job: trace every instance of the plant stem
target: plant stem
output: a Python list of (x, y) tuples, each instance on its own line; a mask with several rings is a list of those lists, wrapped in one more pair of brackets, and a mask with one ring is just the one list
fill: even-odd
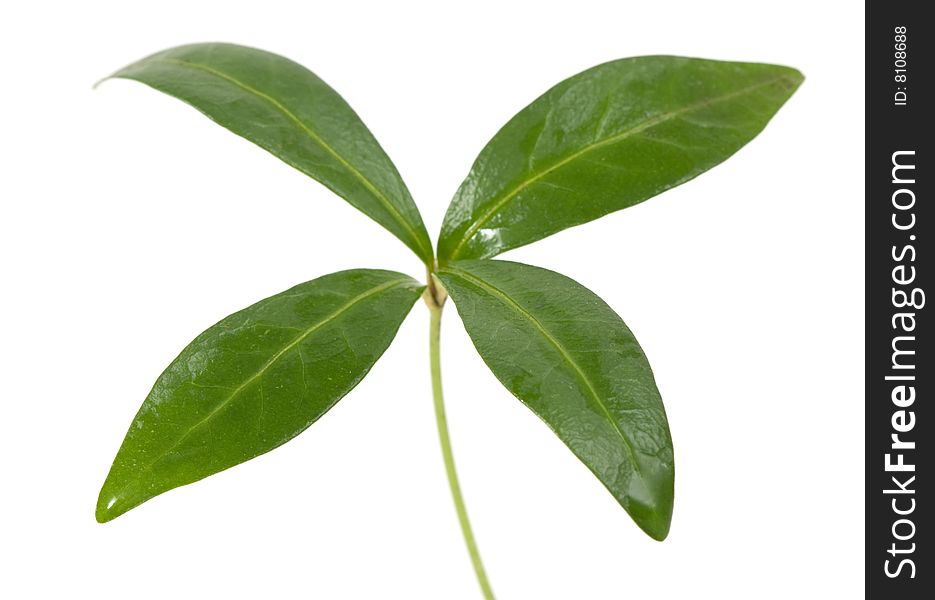
[(440, 335), (442, 306), (430, 306), (430, 360), (432, 387), (438, 432), (448, 480), (465, 542), (472, 561), (478, 582), (486, 600), (494, 600), (494, 596), (485, 571), (468, 517), (455, 467), (446, 416), (442, 389), (440, 355)]

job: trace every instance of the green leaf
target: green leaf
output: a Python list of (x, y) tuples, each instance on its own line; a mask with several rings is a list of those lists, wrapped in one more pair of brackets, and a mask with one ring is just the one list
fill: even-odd
[(437, 255), (441, 264), (460, 259), (486, 258), (633, 205), (687, 181), (722, 162), (757, 135), (804, 79), (797, 70), (780, 66), (661, 56), (621, 59), (594, 67), (556, 85), (512, 118), (483, 149), (449, 207), (442, 226)]
[(616, 313), (593, 293), (565, 276), (543, 269), (513, 262), (481, 260), (452, 263), (437, 273), (454, 301), (466, 329), (484, 361), (506, 388), (540, 417), (605, 486), (642, 529), (654, 539), (663, 540), (668, 533), (673, 505), (674, 469), (672, 445), (664, 408), (646, 357), (629, 329)]
[(182, 46), (157, 53), (116, 72), (112, 77), (136, 80), (188, 103), (222, 126), (258, 145), (300, 171), (322, 183), (398, 237), (428, 265), (433, 263), (432, 246), (418, 210), (397, 170), (371, 133), (350, 106), (330, 87), (313, 73), (295, 62), (268, 52), (231, 44), (207, 43)]
[(334, 273), (300, 285), (259, 302), (218, 322), (197, 337), (162, 373), (132, 423), (100, 493), (95, 515), (100, 522), (109, 521), (156, 495), (234, 466), (282, 445), (312, 424), (361, 381), (391, 342), (414, 302), (419, 298), (424, 286), (407, 276), (394, 272), (362, 269)]

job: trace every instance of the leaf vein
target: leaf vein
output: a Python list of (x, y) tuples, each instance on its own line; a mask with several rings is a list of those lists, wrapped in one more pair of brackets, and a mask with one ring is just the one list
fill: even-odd
[(189, 428), (181, 437), (141, 470), (148, 470), (163, 460), (173, 450), (179, 446), (197, 430), (217, 415), (221, 410), (227, 406), (245, 389), (264, 374), (274, 364), (288, 352), (292, 350), (311, 335), (349, 310), (356, 305), (370, 297), (404, 283), (410, 282), (408, 278), (386, 282), (356, 296), (322, 319), (304, 330), (301, 334), (285, 346), (262, 365), (259, 370), (232, 391), (230, 395), (221, 402), (204, 417)]
[(423, 250), (431, 254), (431, 250), (427, 249), (421, 236), (417, 235), (413, 228), (392, 203), (370, 180), (330, 145), (316, 132), (287, 107), (275, 98), (224, 72), (204, 64), (173, 58), (152, 58), (153, 62), (162, 62), (192, 68), (218, 77), (267, 102), (296, 124), (302, 131), (350, 172), (357, 179), (362, 183), (365, 187), (406, 231), (414, 242)]
[(487, 282), (473, 275), (459, 269), (454, 269), (449, 265), (444, 269), (449, 273), (461, 278), (468, 282), (489, 292), (504, 304), (529, 321), (558, 352), (565, 362), (570, 366), (589, 393), (623, 443), (632, 461), (635, 470), (638, 475), (642, 476), (640, 466), (636, 458), (636, 454), (631, 442), (624, 434), (605, 403), (598, 393), (590, 379), (564, 346), (539, 320), (504, 292)]
[(723, 102), (784, 80), (786, 76), (778, 76), (726, 94), (691, 104), (682, 108), (662, 113), (628, 129), (609, 137), (584, 146), (573, 153), (520, 182), (498, 200), (477, 220), (467, 229), (451, 253), (448, 260), (455, 260), (466, 243), (498, 212), (521, 192), (540, 179), (559, 169), (583, 155), (600, 148), (623, 140), (656, 126), (691, 112), (709, 107), (718, 103)]

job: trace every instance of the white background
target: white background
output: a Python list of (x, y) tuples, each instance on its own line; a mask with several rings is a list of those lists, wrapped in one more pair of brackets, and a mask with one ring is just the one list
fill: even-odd
[(363, 383), (310, 430), (280, 449), (204, 481), (163, 495), (104, 526), (92, 518), (97, 493), (131, 418), (161, 370), (195, 334), (235, 310), (305, 280), (350, 267), (382, 267), (422, 276), (418, 262), (400, 242), (319, 185), (177, 101), (133, 82), (111, 81), (92, 91), (95, 80), (155, 50), (193, 41), (231, 41), (282, 53), (314, 69), (354, 106), (405, 176), (433, 236), (454, 191), (482, 146), (512, 114), (560, 79), (611, 58), (656, 53), (787, 64), (803, 70), (807, 81), (763, 133), (721, 167), (656, 199), (505, 255), (568, 274), (606, 299), (634, 330), (651, 360), (668, 412), (677, 453), (676, 507), (670, 537), (660, 544), (643, 535), (587, 469), (484, 368), (453, 310), (446, 311), (442, 356), (452, 435), (468, 506), (493, 586), (500, 599), (857, 598), (862, 587), (862, 256), (863, 16), (860, 2), (695, 2), (441, 3), (163, 2), (7, 2), (1, 10), (0, 265), (2, 269), (0, 595), (5, 598), (176, 598), (479, 599), (452, 507), (437, 444), (428, 381), (426, 310), (417, 304), (394, 344)]

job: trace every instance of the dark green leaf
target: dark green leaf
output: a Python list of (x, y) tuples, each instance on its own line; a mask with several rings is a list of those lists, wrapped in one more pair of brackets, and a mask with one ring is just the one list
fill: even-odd
[(419, 297), (424, 286), (403, 274), (374, 270), (353, 270), (327, 275), (261, 301), (220, 321), (191, 342), (161, 375), (133, 421), (101, 491), (96, 512), (97, 520), (107, 522), (160, 493), (198, 480), (272, 450), (306, 429), (360, 382), (389, 345), (410, 308)]
[(617, 60), (589, 69), (558, 84), (513, 117), (483, 149), (450, 205), (440, 235), (438, 254), (441, 263), (462, 259), (486, 258), (638, 203), (689, 180), (720, 163), (756, 136), (802, 81), (802, 74), (791, 68), (762, 64), (725, 62), (665, 56), (652, 56)]
[(467, 330), (482, 358), (501, 382), (551, 428), (606, 487), (645, 532), (660, 541), (668, 534), (672, 511), (674, 467), (672, 446), (665, 412), (649, 364), (635, 338), (619, 316), (597, 296), (569, 278), (547, 270), (513, 262), (483, 260), (454, 262), (437, 273), (455, 303)]
[(352, 108), (330, 87), (313, 73), (295, 62), (268, 52), (230, 44), (209, 43), (182, 46), (154, 54), (119, 71), (112, 76), (139, 81), (188, 103), (222, 126), (253, 142), (302, 172), (319, 181), (397, 236), (429, 266), (433, 260), (431, 244), (418, 210), (394, 165)]

